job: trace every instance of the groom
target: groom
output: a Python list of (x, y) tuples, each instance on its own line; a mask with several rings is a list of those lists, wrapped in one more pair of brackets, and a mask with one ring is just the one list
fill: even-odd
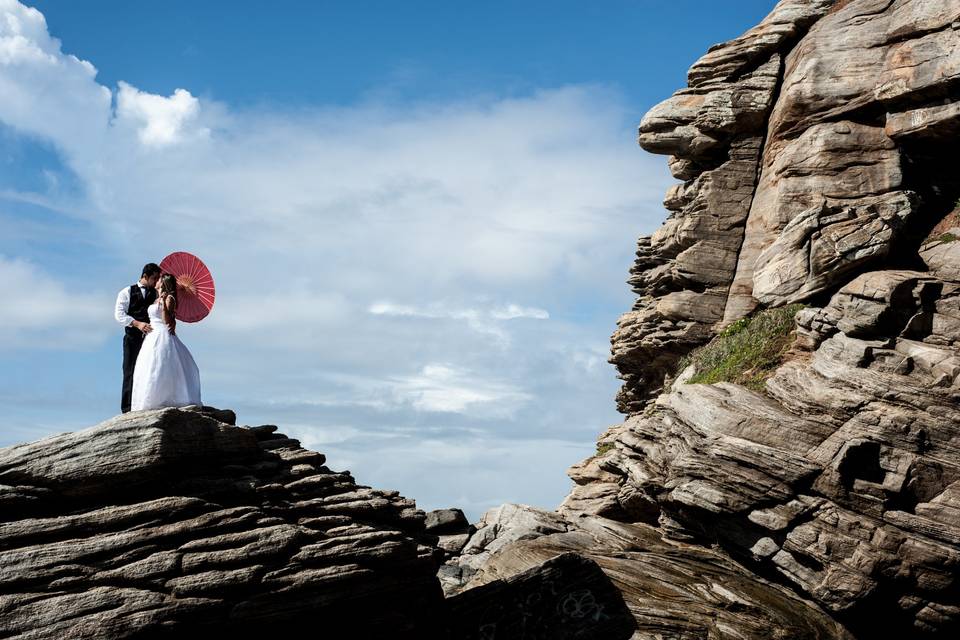
[(157, 294), (155, 287), (161, 273), (160, 267), (153, 263), (148, 263), (143, 268), (141, 276), (137, 283), (121, 290), (116, 298), (115, 319), (126, 328), (123, 343), (123, 378), (121, 404), (121, 411), (125, 413), (130, 411), (134, 368), (145, 335), (152, 331), (147, 309), (156, 299)]

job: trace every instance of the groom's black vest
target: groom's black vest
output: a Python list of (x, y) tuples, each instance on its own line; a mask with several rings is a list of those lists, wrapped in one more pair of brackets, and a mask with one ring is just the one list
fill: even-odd
[[(128, 305), (127, 314), (136, 320), (142, 322), (149, 323), (148, 307), (156, 300), (156, 290), (147, 288), (145, 298), (142, 293), (138, 284), (135, 284), (130, 287), (130, 300)], [(126, 335), (136, 338), (142, 338), (143, 334), (140, 330), (131, 326), (125, 327)]]

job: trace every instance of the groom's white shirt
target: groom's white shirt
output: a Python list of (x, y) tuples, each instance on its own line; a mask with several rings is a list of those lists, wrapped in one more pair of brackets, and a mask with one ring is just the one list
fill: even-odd
[[(127, 313), (130, 300), (130, 288), (126, 287), (118, 293), (115, 309), (115, 319), (125, 327), (130, 326), (134, 319)], [(141, 290), (143, 297), (146, 297), (147, 288), (141, 284), (137, 283)]]

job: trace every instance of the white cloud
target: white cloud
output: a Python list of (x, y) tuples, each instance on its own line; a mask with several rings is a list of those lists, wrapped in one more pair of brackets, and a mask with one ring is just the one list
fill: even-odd
[(549, 313), (545, 310), (532, 307), (523, 307), (515, 304), (511, 304), (491, 309), (453, 308), (443, 303), (434, 303), (427, 306), (405, 305), (385, 301), (375, 303), (369, 306), (368, 311), (375, 315), (385, 315), (426, 318), (442, 318), (470, 320), (472, 319), (487, 318), (494, 320), (507, 320), (525, 318), (544, 320), (549, 318)]
[(370, 305), (368, 311), (375, 315), (387, 315), (413, 317), (441, 317), (419, 309), (411, 305), (399, 305), (388, 302), (380, 302)]
[[(607, 341), (618, 313), (628, 308), (632, 297), (623, 282), (634, 253), (637, 232), (660, 222), (662, 192), (672, 181), (661, 160), (643, 156), (632, 140), (636, 114), (614, 89), (594, 86), (556, 87), (513, 97), (481, 96), (438, 102), (393, 104), (374, 101), (339, 107), (240, 109), (170, 86), (159, 96), (122, 83), (115, 91), (98, 83), (94, 66), (62, 51), (40, 13), (12, 0), (0, 0), (0, 123), (54, 145), (81, 190), (63, 190), (50, 180), (48, 193), (3, 193), (96, 228), (97, 248), (119, 281), (103, 284), (111, 292), (132, 281), (143, 263), (182, 249), (201, 256), (217, 278), (217, 301), (210, 318), (179, 331), (201, 367), (205, 402), (241, 409), (240, 421), (300, 424), (358, 424), (364, 439), (412, 427), (404, 455), (452, 424), (491, 432), (587, 443), (613, 418), (614, 371), (605, 362)], [(32, 310), (54, 309), (64, 299), (74, 300), (74, 285), (59, 286), (42, 259), (17, 267), (26, 286), (11, 289), (14, 259), (0, 264), (9, 293), (28, 297)], [(496, 496), (480, 497), (487, 459), (465, 455), (459, 494), (473, 501), (505, 498), (523, 486), (515, 474), (496, 486)], [(115, 294), (81, 294), (72, 319), (96, 332), (117, 330), (109, 315)], [(376, 445), (328, 451), (356, 462), (361, 481), (395, 484), (379, 472)], [(91, 276), (81, 255), (65, 280), (83, 282)], [(495, 472), (523, 474), (524, 464), (518, 457)], [(21, 321), (17, 328), (0, 330), (0, 337), (32, 333)], [(562, 467), (549, 470), (558, 487), (568, 486)], [(117, 401), (111, 396), (102, 411), (113, 411)], [(475, 438), (464, 446), (489, 445)], [(404, 473), (397, 462), (388, 473)]]
[(489, 308), (477, 307), (460, 307), (441, 302), (434, 302), (427, 305), (397, 304), (386, 300), (369, 305), (368, 312), (377, 316), (391, 316), (408, 318), (437, 319), (445, 319), (465, 322), (472, 330), (493, 336), (501, 347), (507, 347), (510, 341), (508, 332), (500, 325), (503, 321), (519, 319), (530, 319), (545, 320), (550, 318), (548, 311), (533, 307), (524, 307), (514, 304), (503, 305)]
[[(367, 104), (292, 113), (233, 111), (211, 100), (201, 101), (179, 87), (168, 97), (146, 93), (122, 82), (118, 87), (116, 112), (111, 112), (111, 90), (97, 83), (92, 65), (60, 52), (59, 42), (48, 36), (41, 14), (6, 0), (7, 15), (31, 17), (35, 28), (16, 36), (30, 44), (16, 47), (0, 68), (0, 119), (19, 130), (50, 140), (66, 152), (68, 164), (84, 185), (94, 207), (64, 204), (125, 235), (128, 247), (146, 242), (178, 248), (187, 229), (194, 249), (230, 268), (250, 265), (242, 273), (279, 283), (280, 274), (330, 279), (334, 275), (353, 291), (374, 286), (410, 298), (428, 288), (454, 289), (467, 279), (485, 287), (519, 284), (531, 287), (561, 275), (573, 284), (622, 280), (609, 261), (589, 259), (622, 238), (616, 228), (634, 220), (646, 197), (660, 199), (666, 172), (659, 166), (651, 181), (638, 181), (645, 161), (632, 144), (628, 115), (612, 91), (597, 87), (567, 87), (506, 99), (479, 98), (444, 104), (398, 105)], [(43, 61), (20, 52), (31, 47), (46, 52)]]
[[(510, 418), (534, 398), (514, 380), (500, 380), (448, 363), (433, 362), (418, 368), (415, 372), (392, 375), (373, 372), (369, 375), (355, 375), (340, 373), (297, 371), (299, 377), (308, 379), (320, 388), (333, 389), (333, 392), (312, 392), (303, 397), (273, 398), (275, 404), (297, 404), (309, 407), (340, 408), (350, 411), (372, 410), (379, 414), (396, 414), (402, 420), (414, 413), (428, 412), (450, 414), (459, 414), (480, 420)], [(429, 424), (418, 423), (417, 431), (430, 431)], [(404, 429), (397, 424), (392, 424), (391, 430)]]
[(114, 327), (109, 324), (111, 317), (109, 308), (112, 303), (106, 295), (92, 293), (87, 290), (69, 290), (58, 280), (45, 273), (35, 265), (21, 259), (9, 259), (0, 254), (0, 298), (3, 302), (0, 314), (0, 348), (16, 347), (21, 349), (84, 348), (99, 344)]
[(496, 309), (491, 312), (491, 316), (495, 319), (502, 320), (506, 320), (524, 318), (543, 320), (549, 319), (549, 313), (545, 310), (532, 307), (526, 307), (510, 304), (503, 308)]
[(187, 91), (178, 88), (169, 98), (143, 92), (122, 81), (119, 86), (116, 115), (119, 120), (128, 119), (139, 125), (137, 133), (139, 139), (146, 146), (162, 147), (178, 142), (188, 135), (203, 137), (209, 136), (209, 129), (199, 128), (191, 132), (187, 128), (196, 121), (199, 113), (199, 101)]
[(41, 13), (14, 0), (0, 0), (0, 96), (0, 119), (24, 132), (45, 137), (60, 145), (69, 154), (86, 145), (101, 142), (109, 116), (111, 91), (95, 82), (96, 69), (89, 62), (62, 53), (60, 41), (49, 35), (45, 19)]
[(463, 413), (486, 416), (511, 417), (519, 407), (531, 400), (530, 395), (509, 385), (476, 377), (467, 371), (443, 364), (427, 364), (417, 375), (398, 377), (390, 383), (394, 397), (420, 411)]

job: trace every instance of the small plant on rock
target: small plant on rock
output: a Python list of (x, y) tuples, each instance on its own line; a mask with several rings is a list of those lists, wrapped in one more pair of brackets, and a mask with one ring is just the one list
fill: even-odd
[(804, 304), (794, 304), (783, 307), (764, 310), (753, 315), (733, 322), (707, 344), (695, 350), (680, 362), (678, 372), (693, 364), (694, 373), (687, 383), (713, 383), (725, 381), (739, 384), (755, 390), (763, 390), (766, 379), (782, 361), (784, 355), (793, 343), (794, 317)]
[(597, 444), (597, 451), (596, 456), (601, 456), (614, 448), (614, 444), (611, 442), (606, 442), (608, 443)]

